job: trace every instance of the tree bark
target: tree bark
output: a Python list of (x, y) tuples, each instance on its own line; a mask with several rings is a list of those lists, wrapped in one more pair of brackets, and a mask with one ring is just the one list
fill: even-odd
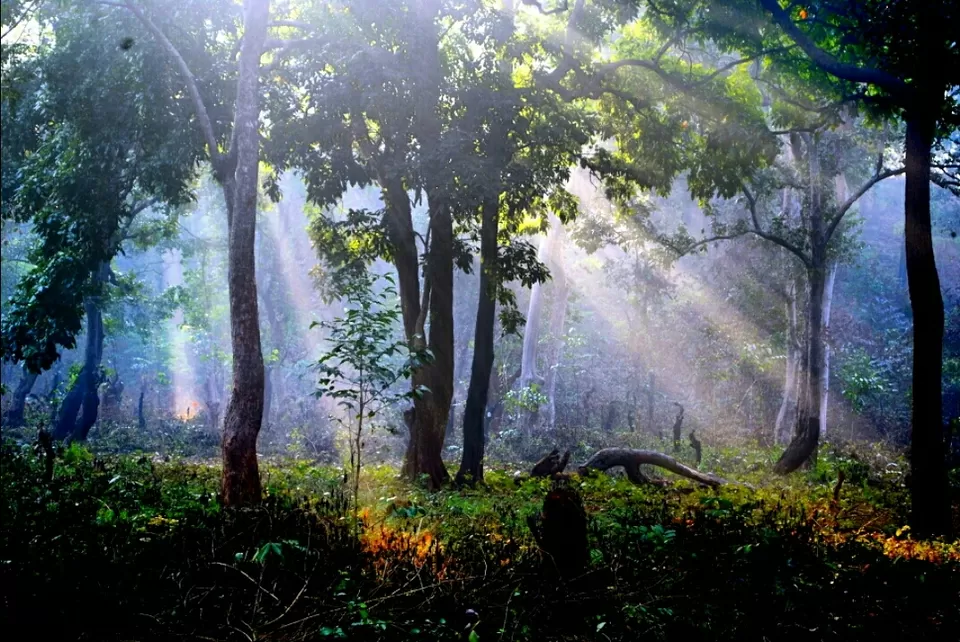
[(225, 414), (222, 450), (223, 468), (221, 498), (226, 507), (260, 503), (261, 487), (256, 449), (264, 407), (264, 366), (260, 337), (254, 245), (255, 241), (260, 145), (259, 123), (260, 109), (259, 75), (269, 12), (269, 0), (247, 0), (245, 4), (244, 31), (240, 55), (232, 150), (237, 158), (233, 176), (221, 181), (229, 219), (228, 274), (233, 362), (233, 390)]
[(24, 425), (25, 421), (25, 413), (26, 399), (33, 387), (39, 375), (23, 367), (21, 377), (15, 390), (9, 407), (4, 417), (4, 424), (9, 427), (20, 427)]
[[(543, 304), (544, 284), (538, 283), (533, 283), (524, 326), (521, 362), (521, 374), (519, 383), (520, 389), (526, 389), (533, 385), (541, 385), (545, 382), (538, 372), (537, 363), (537, 356)], [(554, 225), (541, 240), (538, 252), (538, 260), (543, 263), (548, 263), (552, 244), (555, 238), (557, 225)], [(539, 414), (534, 410), (526, 416), (526, 427), (531, 427)]]
[(655, 391), (656, 379), (655, 374), (651, 371), (649, 374), (649, 379), (647, 389), (647, 428), (651, 435), (655, 433), (662, 439), (662, 432), (658, 431), (655, 431), (654, 420), (654, 411)]
[(106, 279), (109, 268), (109, 263), (102, 263), (92, 276), (92, 293), (84, 299), (84, 305), (86, 317), (86, 338), (84, 352), (84, 362), (77, 379), (61, 404), (53, 434), (54, 439), (61, 440), (69, 438), (81, 441), (86, 439), (97, 418), (99, 406), (98, 386), (101, 380), (101, 369), (104, 335), (101, 306), (101, 288)]
[(485, 440), (484, 429), (489, 390), (494, 361), (494, 334), (496, 318), (496, 290), (498, 283), (498, 249), (497, 236), (499, 221), (499, 201), (491, 199), (483, 204), (481, 228), (481, 264), (478, 306), (476, 320), (471, 374), (463, 420), (463, 437), (464, 441), (461, 465), (456, 477), (457, 484), (469, 482), (475, 483), (483, 480), (483, 463)]
[(415, 372), (413, 378), (415, 388), (425, 387), (428, 391), (414, 401), (414, 413), (403, 472), (412, 480), (426, 476), (428, 488), (437, 489), (450, 479), (442, 459), (442, 450), (447, 420), (453, 393), (454, 349), (453, 292), (453, 232), (451, 211), (438, 193), (430, 201), (430, 246), (427, 259), (426, 278), (429, 282), (429, 312), (430, 326), (428, 347), (432, 356), (432, 361)]
[(820, 390), (820, 409), (819, 420), (820, 440), (825, 439), (827, 431), (828, 406), (830, 383), (830, 363), (831, 351), (829, 341), (829, 330), (834, 289), (838, 268), (838, 263), (835, 259), (828, 268), (824, 290), (822, 310), (822, 325), (821, 332), (824, 338), (823, 347), (823, 367)]
[(951, 527), (942, 412), (942, 369), (944, 322), (944, 307), (933, 247), (930, 208), (930, 179), (931, 149), (935, 134), (935, 114), (908, 114), (906, 137), (905, 244), (907, 277), (913, 318), (914, 343), (912, 381), (912, 431), (910, 457), (911, 469), (911, 525), (918, 536), (949, 534)]
[(827, 239), (824, 232), (824, 211), (819, 154), (814, 136), (807, 134), (803, 136), (807, 151), (806, 155), (809, 167), (809, 204), (811, 260), (808, 268), (809, 296), (807, 330), (807, 370), (801, 392), (797, 424), (793, 439), (774, 467), (774, 471), (780, 474), (787, 474), (796, 470), (809, 461), (816, 451), (819, 442), (820, 426), (821, 382), (823, 362), (823, 301), (825, 288)]
[(144, 409), (144, 402), (146, 390), (145, 384), (141, 383), (141, 387), (139, 395), (137, 410), (138, 414), (138, 427), (140, 431), (144, 431), (146, 428), (146, 419)]
[(669, 455), (655, 451), (624, 448), (608, 448), (597, 452), (578, 468), (581, 475), (592, 469), (604, 471), (621, 465), (625, 470), (629, 479), (635, 483), (649, 483), (649, 479), (640, 470), (640, 465), (654, 465), (707, 486), (717, 487), (725, 483), (723, 479), (711, 474), (703, 473), (684, 465)]
[(563, 246), (564, 234), (559, 222), (557, 220), (558, 238), (550, 264), (553, 287), (554, 298), (549, 330), (551, 343), (546, 355), (547, 370), (544, 380), (544, 391), (547, 399), (545, 411), (545, 422), (548, 428), (554, 430), (556, 422), (556, 403), (557, 371), (561, 361), (565, 339), (565, 323), (570, 289), (567, 279), (564, 265)]
[(786, 304), (786, 313), (788, 329), (784, 388), (782, 402), (775, 422), (775, 440), (777, 444), (787, 443), (789, 439), (788, 426), (794, 426), (795, 415), (797, 408), (797, 378), (800, 370), (799, 365), (800, 358), (798, 340), (796, 283), (790, 285), (788, 292), (788, 300)]

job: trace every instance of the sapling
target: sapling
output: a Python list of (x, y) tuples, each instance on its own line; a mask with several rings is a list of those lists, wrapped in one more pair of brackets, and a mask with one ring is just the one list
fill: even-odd
[[(332, 418), (347, 430), (350, 446), (350, 467), (353, 485), (353, 514), (355, 526), (359, 529), (359, 486), (362, 463), (361, 456), (364, 434), (379, 411), (386, 406), (422, 394), (426, 388), (398, 391), (394, 384), (411, 376), (430, 356), (426, 351), (411, 350), (403, 339), (399, 325), (401, 317), (394, 280), (391, 275), (377, 276), (365, 272), (341, 286), (345, 313), (331, 321), (312, 324), (328, 330), (329, 350), (321, 356), (317, 366), (320, 374), (316, 396), (326, 395), (336, 400), (345, 413)], [(379, 280), (386, 284), (377, 288)]]

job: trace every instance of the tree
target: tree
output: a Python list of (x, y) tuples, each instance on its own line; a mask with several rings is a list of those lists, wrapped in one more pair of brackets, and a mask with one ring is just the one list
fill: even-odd
[(424, 389), (399, 392), (392, 390), (397, 382), (410, 377), (412, 373), (431, 358), (428, 353), (410, 353), (405, 339), (396, 339), (401, 313), (393, 303), (397, 294), (391, 276), (385, 276), (386, 285), (375, 292), (377, 278), (364, 274), (344, 287), (345, 313), (331, 322), (321, 322), (317, 325), (330, 331), (327, 339), (331, 347), (321, 357), (317, 364), (320, 374), (316, 394), (333, 398), (346, 413), (346, 417), (336, 416), (335, 420), (347, 429), (350, 437), (350, 462), (352, 475), (355, 525), (359, 530), (359, 488), (365, 431), (369, 431), (378, 411), (386, 405), (414, 396), (426, 394)]
[[(535, 108), (542, 100), (529, 88), (517, 87), (501, 57), (520, 55), (503, 47), (504, 38), (486, 38), (487, 31), (513, 33), (503, 25), (511, 20), (479, 3), (414, 2), (389, 5), (356, 0), (349, 14), (332, 11), (315, 18), (314, 38), (327, 46), (305, 52), (284, 67), (290, 82), (277, 90), (277, 118), (291, 126), (271, 140), (271, 160), (278, 169), (301, 168), (311, 201), (323, 207), (337, 203), (348, 184), (377, 186), (383, 206), (379, 211), (353, 209), (345, 217), (325, 216), (318, 219), (313, 234), (330, 268), (348, 273), (379, 257), (391, 261), (397, 272), (405, 336), (413, 349), (427, 347), (435, 358), (413, 375), (412, 387), (431, 391), (414, 400), (404, 472), (413, 479), (424, 475), (435, 488), (449, 479), (440, 456), (453, 387), (453, 341), (452, 277), (455, 264), (463, 270), (473, 264), (469, 257), (470, 242), (486, 237), (488, 279), (505, 282), (521, 274), (531, 280), (543, 277), (529, 244), (513, 238), (525, 213), (551, 206), (566, 212), (572, 200), (548, 188), (563, 179), (585, 138), (579, 133), (578, 115), (555, 110), (546, 115)], [(284, 93), (300, 86), (313, 86), (307, 110), (289, 108), (298, 103)], [(564, 161), (541, 162), (541, 154), (557, 141), (567, 140), (553, 158), (566, 156)], [(508, 289), (494, 285), (497, 301), (510, 312), (513, 296)], [(426, 205), (426, 227), (415, 225), (416, 207)], [(493, 332), (489, 303), (480, 306), (486, 328)], [(489, 257), (500, 237), (496, 273)], [(467, 421), (474, 421), (476, 401), (468, 403)], [(477, 400), (482, 378), (478, 373), (473, 399)], [(478, 357), (488, 350), (481, 344), (474, 352)], [(489, 287), (480, 289), (484, 298), (492, 295)], [(463, 20), (456, 30), (447, 27)]]
[[(184, 115), (185, 104), (164, 91), (168, 78), (148, 54), (116, 47), (120, 24), (106, 29), (106, 33), (90, 34), (88, 26), (103, 17), (99, 8), (43, 17), (54, 25), (55, 42), (38, 46), (33, 55), (15, 59), (3, 73), (8, 86), (3, 105), (3, 216), (30, 223), (38, 237), (29, 254), (30, 268), (19, 281), (3, 321), (3, 353), (11, 359), (21, 361), (34, 373), (49, 368), (63, 348), (72, 348), (84, 317), (88, 328), (83, 369), (59, 411), (54, 436), (84, 439), (96, 420), (103, 344), (102, 311), (106, 291), (114, 277), (109, 265), (127, 240), (130, 229), (137, 215), (159, 202), (172, 207), (187, 201), (197, 153), (191, 137), (167, 131)], [(98, 69), (97, 82), (78, 82), (92, 69)], [(135, 84), (147, 76), (155, 82), (145, 89)], [(147, 93), (143, 106), (134, 99)]]
[(256, 448), (264, 407), (264, 363), (261, 349), (254, 252), (260, 155), (260, 89), (261, 57), (266, 51), (270, 0), (247, 0), (244, 7), (242, 36), (237, 64), (236, 99), (233, 110), (230, 144), (223, 150), (211, 116), (212, 106), (205, 97), (189, 64), (176, 45), (143, 9), (131, 2), (123, 2), (122, 7), (134, 15), (144, 28), (164, 49), (168, 58), (177, 68), (189, 94), (214, 176), (222, 190), (227, 209), (229, 234), (228, 251), (228, 277), (233, 365), (233, 388), (224, 418), (222, 457), (223, 469), (221, 499), (227, 507), (258, 503), (262, 497)]
[(960, 27), (960, 10), (953, 1), (927, 2), (814, 3), (804, 9), (804, 15), (787, 13), (778, 0), (759, 1), (785, 36), (802, 50), (818, 70), (842, 82), (847, 93), (875, 112), (902, 119), (906, 125), (905, 239), (907, 276), (914, 321), (913, 407), (911, 451), (911, 495), (913, 528), (921, 535), (949, 533), (950, 520), (942, 408), (942, 383), (944, 308), (933, 248), (930, 209), (930, 178), (958, 189), (956, 166), (935, 168), (934, 148), (960, 126), (960, 97), (956, 92), (960, 59), (955, 35)]

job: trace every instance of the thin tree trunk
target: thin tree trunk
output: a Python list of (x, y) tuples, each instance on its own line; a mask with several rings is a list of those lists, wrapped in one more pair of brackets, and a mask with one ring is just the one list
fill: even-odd
[(647, 389), (647, 428), (651, 435), (655, 433), (662, 439), (662, 432), (658, 431), (655, 431), (654, 420), (654, 409), (656, 378), (655, 374), (651, 371), (649, 374), (649, 379)]
[(496, 290), (498, 282), (498, 251), (497, 236), (499, 220), (499, 201), (492, 199), (483, 204), (481, 234), (481, 266), (478, 307), (477, 311), (471, 374), (463, 420), (463, 435), (464, 443), (461, 465), (456, 478), (458, 484), (482, 481), (485, 438), (484, 429), (489, 390), (494, 361), (494, 334), (496, 318)]
[(144, 410), (144, 401), (146, 390), (146, 386), (142, 383), (138, 401), (138, 427), (143, 432), (146, 428), (146, 420)]
[(229, 223), (228, 274), (233, 362), (233, 390), (225, 413), (222, 450), (223, 466), (221, 497), (225, 506), (257, 504), (262, 498), (256, 448), (264, 409), (264, 366), (260, 336), (254, 246), (255, 242), (260, 144), (259, 126), (260, 108), (259, 75), (269, 12), (269, 0), (247, 0), (245, 4), (244, 33), (240, 54), (233, 138), (236, 166), (232, 176), (224, 176), (221, 184), (227, 204)]
[(4, 417), (4, 424), (9, 427), (19, 427), (24, 425), (25, 421), (25, 411), (26, 399), (33, 387), (39, 375), (24, 368), (23, 367), (21, 377), (15, 390), (9, 407)]
[(935, 116), (923, 114), (908, 118), (906, 137), (905, 242), (907, 276), (913, 319), (914, 343), (912, 381), (912, 432), (910, 453), (912, 514), (911, 525), (918, 536), (947, 535), (951, 529), (948, 485), (942, 417), (942, 369), (944, 322), (944, 308), (932, 239), (929, 183), (932, 147), (935, 131)]
[[(839, 262), (835, 259), (829, 264), (824, 292), (822, 330), (826, 339), (823, 354), (823, 373), (821, 386), (820, 439), (825, 439), (827, 427), (830, 380), (830, 362), (831, 352), (829, 343), (830, 335), (830, 322), (834, 288)], [(842, 172), (835, 177), (835, 199), (837, 203), (844, 203), (848, 199), (849, 190), (846, 178)], [(849, 124), (845, 124), (845, 129), (849, 129)]]
[(800, 359), (798, 341), (796, 284), (792, 283), (788, 291), (788, 300), (785, 306), (788, 329), (784, 387), (782, 401), (777, 415), (774, 432), (776, 443), (780, 444), (789, 442), (789, 427), (794, 425), (793, 420), (796, 412), (797, 398), (797, 380)]
[(544, 390), (547, 399), (545, 413), (545, 421), (548, 428), (554, 430), (556, 421), (556, 401), (557, 373), (563, 352), (563, 348), (565, 340), (565, 323), (570, 289), (566, 277), (563, 252), (563, 233), (561, 228), (551, 263), (551, 271), (554, 294), (554, 298), (549, 330), (551, 343), (546, 355), (547, 371), (545, 375)]
[[(539, 375), (537, 367), (537, 355), (543, 304), (543, 296), (544, 284), (534, 283), (531, 289), (531, 293), (525, 320), (521, 360), (521, 375), (519, 384), (521, 388), (527, 388), (534, 384), (542, 385), (544, 379)], [(543, 263), (548, 263), (551, 252), (550, 249), (556, 227), (551, 227), (550, 231), (541, 240), (538, 252), (538, 260)], [(535, 413), (531, 413), (530, 421), (535, 420)]]
[(83, 398), (80, 416), (73, 433), (73, 439), (77, 441), (85, 441), (97, 420), (100, 402), (98, 387), (102, 379), (101, 365), (103, 352), (104, 330), (101, 307), (100, 297), (89, 297), (84, 303), (87, 320), (87, 347), (88, 353), (85, 357), (85, 368), (88, 374), (84, 379)]
[(828, 268), (823, 296), (822, 313), (822, 327), (821, 332), (825, 339), (823, 347), (823, 369), (820, 390), (820, 413), (819, 418), (820, 440), (825, 439), (827, 432), (827, 421), (830, 380), (830, 361), (831, 353), (829, 341), (830, 334), (829, 329), (834, 288), (838, 267), (838, 263), (835, 259)]

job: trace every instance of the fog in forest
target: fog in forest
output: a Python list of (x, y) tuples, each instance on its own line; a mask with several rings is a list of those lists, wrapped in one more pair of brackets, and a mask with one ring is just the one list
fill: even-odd
[[(37, 620), (39, 604), (58, 604), (49, 633), (59, 639), (549, 639), (798, 639), (801, 630), (828, 639), (936, 639), (958, 621), (944, 599), (956, 593), (960, 520), (960, 14), (955, 2), (789, 2), (778, 0), (120, 0), (14, 1), (2, 5), (2, 273), (0, 301), (3, 524), (0, 561), (5, 618)], [(97, 567), (106, 569), (87, 606), (63, 597), (85, 594)], [(115, 600), (124, 615), (113, 625), (91, 616)], [(739, 611), (722, 605), (728, 590), (735, 593)]]

